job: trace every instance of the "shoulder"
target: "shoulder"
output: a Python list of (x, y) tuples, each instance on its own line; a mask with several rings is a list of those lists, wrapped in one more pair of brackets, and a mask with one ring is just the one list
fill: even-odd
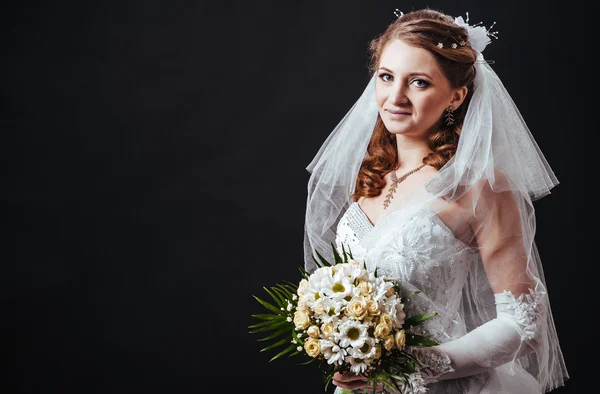
[(460, 206), (463, 212), (470, 212), (471, 219), (476, 221), (482, 218), (489, 217), (489, 215), (509, 215), (518, 212), (517, 201), (517, 196), (513, 193), (513, 189), (509, 178), (499, 171), (495, 171), (493, 175), (475, 182), (469, 189), (457, 202)]

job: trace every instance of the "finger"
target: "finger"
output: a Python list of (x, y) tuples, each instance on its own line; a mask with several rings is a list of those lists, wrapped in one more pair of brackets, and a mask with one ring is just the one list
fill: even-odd
[(361, 375), (357, 375), (353, 373), (348, 373), (344, 374), (337, 372), (333, 374), (333, 379), (334, 381), (343, 382), (351, 382), (355, 381), (366, 382), (367, 378), (366, 377)]
[(334, 381), (333, 383), (337, 386), (341, 388), (352, 390), (355, 390), (364, 389), (366, 386), (364, 382), (360, 381), (342, 382), (338, 382)]
[[(373, 393), (373, 386), (371, 385), (367, 386), (364, 382), (358, 381), (353, 381), (351, 382), (334, 382), (335, 385), (341, 388), (352, 390), (366, 390), (366, 393)], [(378, 383), (375, 388), (375, 392), (379, 393), (383, 391), (385, 385)]]

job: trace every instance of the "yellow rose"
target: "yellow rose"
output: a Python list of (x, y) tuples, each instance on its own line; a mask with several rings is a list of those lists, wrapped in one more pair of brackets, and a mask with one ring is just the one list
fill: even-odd
[(326, 338), (330, 338), (332, 335), (334, 331), (334, 326), (332, 322), (327, 322), (321, 326), (321, 331), (324, 337)]
[(318, 338), (319, 336), (319, 330), (318, 326), (314, 325), (313, 325), (308, 328), (307, 333), (310, 337), (314, 338)]
[(394, 344), (394, 338), (392, 335), (388, 335), (390, 336), (385, 337), (383, 343), (384, 348), (389, 351), (393, 348)]
[(380, 323), (376, 326), (374, 334), (376, 338), (384, 338), (389, 335), (391, 331), (391, 327), (384, 323)]
[(305, 329), (309, 327), (310, 323), (311, 323), (309, 315), (304, 311), (302, 310), (298, 310), (294, 313), (294, 317), (293, 321), (297, 330), (301, 329)]
[(302, 310), (306, 311), (309, 309), (307, 305), (307, 302), (305, 297), (300, 297), (298, 301), (296, 309), (298, 310)]
[(385, 313), (380, 316), (380, 323), (383, 323), (391, 327), (392, 325), (392, 319), (390, 315)]
[(346, 314), (357, 319), (362, 319), (368, 312), (367, 308), (367, 304), (365, 298), (361, 296), (355, 296), (346, 307)]
[(323, 305), (321, 304), (314, 306), (314, 312), (318, 315), (322, 315), (326, 313)]
[(304, 343), (304, 348), (306, 352), (309, 356), (314, 358), (318, 356), (320, 353), (320, 343), (318, 339), (312, 338), (308, 338)]
[(371, 299), (367, 301), (367, 308), (369, 315), (373, 316), (375, 315), (377, 315), (381, 312), (378, 307), (378, 303)]
[(362, 295), (366, 295), (370, 293), (372, 289), (372, 285), (370, 282), (366, 281), (362, 280), (364, 281), (360, 281), (357, 287)]
[(406, 342), (406, 338), (405, 331), (403, 330), (399, 330), (395, 335), (395, 343), (398, 348), (401, 349), (403, 348)]

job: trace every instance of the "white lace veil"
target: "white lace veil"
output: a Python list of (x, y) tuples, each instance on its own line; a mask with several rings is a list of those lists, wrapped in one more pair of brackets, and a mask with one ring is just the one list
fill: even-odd
[[(486, 187), (494, 193), (511, 192), (518, 207), (521, 225), (517, 235), (515, 229), (507, 229), (504, 238), (520, 237), (528, 255), (527, 271), (537, 282), (537, 290), (546, 294), (546, 285), (541, 262), (534, 242), (535, 220), (533, 201), (546, 195), (559, 183), (535, 141), (520, 113), (498, 76), (486, 61), (481, 52), (489, 40), (477, 50), (476, 73), (473, 92), (464, 120), (456, 153), (409, 201), (414, 206), (428, 206), (438, 213), (444, 212), (446, 204), (459, 201), (468, 194), (472, 212), (486, 212), (486, 199), (472, 196), (473, 189)], [(355, 189), (356, 179), (378, 116), (375, 94), (376, 75), (372, 76), (361, 96), (333, 130), (307, 168), (310, 173), (305, 221), (305, 267), (310, 273), (315, 267), (313, 258), (315, 250), (331, 260), (331, 249), (335, 241), (337, 223), (352, 202), (351, 197)], [(560, 386), (567, 375), (551, 312), (547, 312), (538, 350), (534, 353), (512, 360), (535, 377), (544, 391)], [(469, 330), (493, 318), (496, 313), (493, 296), (482, 266), (473, 266), (463, 289), (462, 317)], [(465, 25), (461, 18), (456, 18), (455, 23)], [(485, 231), (486, 224), (482, 223), (480, 231)], [(503, 217), (497, 211), (492, 217)], [(470, 26), (469, 41), (473, 45)]]

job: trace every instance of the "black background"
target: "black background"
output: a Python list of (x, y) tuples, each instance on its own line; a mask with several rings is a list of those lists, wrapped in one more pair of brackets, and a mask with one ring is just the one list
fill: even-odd
[(537, 237), (557, 327), (571, 379), (556, 393), (575, 393), (583, 384), (576, 357), (590, 341), (580, 334), (573, 299), (583, 287), (577, 263), (585, 261), (583, 247), (583, 181), (584, 101), (583, 50), (591, 45), (578, 3), (545, 2), (542, 6), (511, 0), (484, 5), (480, 2), (412, 2), (363, 0), (359, 1), (181, 2), (155, 1), (22, 3), (2, 12), (4, 72), (2, 122), (6, 143), (1, 144), (8, 174), (4, 183), (6, 254), (15, 270), (15, 278), (4, 278), (4, 292), (15, 313), (2, 321), (12, 331), (6, 338), (11, 378), (3, 381), (15, 393), (179, 393), (226, 392), (293, 393), (324, 392), (317, 370), (283, 359), (268, 363), (271, 354), (258, 352), (264, 346), (248, 333), (252, 313), (263, 312), (251, 295), (264, 296), (262, 288), (284, 280), (296, 281), (302, 260), (303, 223), (308, 172), (304, 170), (326, 137), (362, 92), (367, 81), (367, 44), (393, 20), (395, 7), (406, 11), (429, 6), (456, 16), (469, 12), (472, 22), (497, 23), (498, 36), (485, 51), (523, 115), (561, 184), (536, 204), (538, 228)]

